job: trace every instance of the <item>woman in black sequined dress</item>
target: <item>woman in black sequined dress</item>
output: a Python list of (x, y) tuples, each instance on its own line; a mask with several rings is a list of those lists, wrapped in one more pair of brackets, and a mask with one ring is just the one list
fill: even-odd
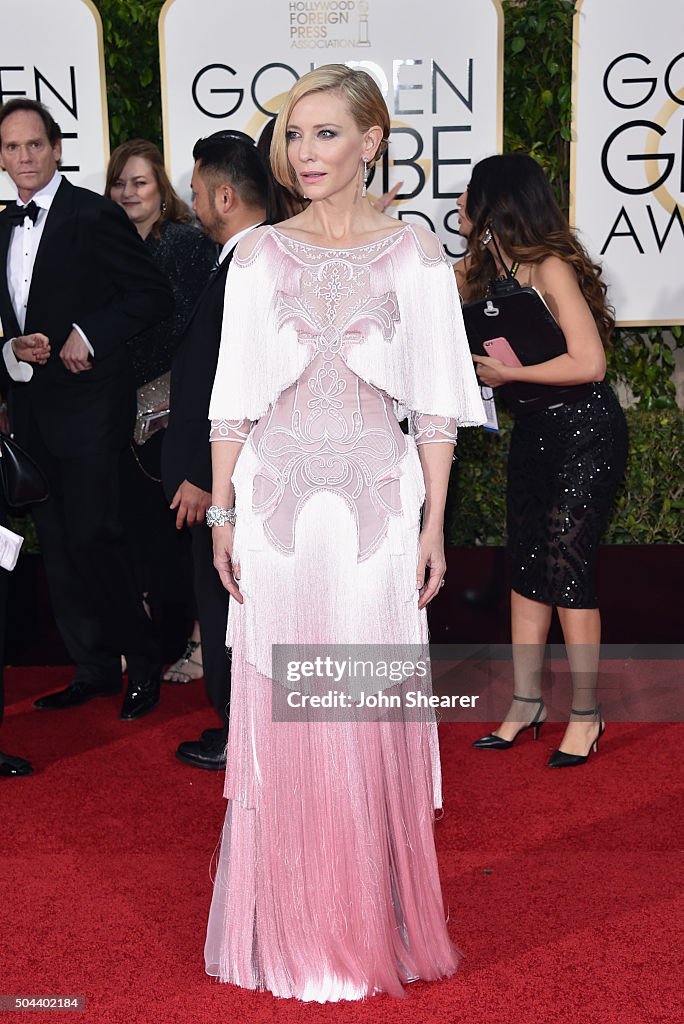
[(553, 768), (583, 764), (605, 728), (596, 698), (601, 623), (594, 583), (596, 553), (626, 463), (627, 435), (624, 415), (610, 387), (603, 379), (606, 367), (604, 349), (614, 326), (599, 268), (592, 263), (561, 213), (545, 175), (535, 160), (521, 153), (487, 158), (475, 166), (468, 189), (459, 200), (460, 231), (468, 240), (468, 253), (455, 269), (464, 301), (486, 297), (492, 281), (513, 271), (520, 284), (538, 289), (564, 332), (568, 352), (535, 366), (508, 367), (496, 358), (474, 356), (481, 383), (505, 390), (515, 381), (543, 385), (544, 406), (529, 414), (509, 400), (515, 419), (508, 464), (508, 542), (512, 565), (511, 610), (515, 691), (512, 705), (501, 727), (475, 743), (480, 748), (507, 749), (524, 728), (534, 727), (535, 737), (546, 716), (540, 689), (543, 655), (554, 606), (558, 610), (573, 681), (572, 711), (561, 745), (548, 762)]
[[(216, 260), (216, 245), (196, 226), (190, 208), (178, 197), (169, 180), (159, 149), (151, 142), (136, 138), (117, 147), (110, 158), (106, 177), (105, 194), (124, 208), (152, 257), (171, 285), (176, 305), (171, 316), (128, 341), (137, 390), (168, 374), (186, 323)], [(188, 614), (194, 616), (191, 562), (187, 546), (187, 531), (177, 529), (177, 514), (170, 512), (161, 484), (161, 454), (164, 432), (163, 426), (142, 443), (132, 440), (122, 464), (122, 493), (126, 525), (141, 573), (140, 585), (153, 607), (169, 597), (186, 606)], [(184, 683), (201, 674), (199, 627), (196, 623), (184, 657), (166, 672), (165, 680)], [(168, 382), (159, 386), (161, 408), (168, 401)], [(197, 521), (203, 521), (204, 515), (199, 491)], [(188, 513), (187, 526), (194, 523)]]

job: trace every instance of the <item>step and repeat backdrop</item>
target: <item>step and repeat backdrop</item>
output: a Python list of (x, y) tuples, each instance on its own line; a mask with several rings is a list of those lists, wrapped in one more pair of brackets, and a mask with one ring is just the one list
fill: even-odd
[(684, 323), (684, 224), (682, 207), (684, 188), (684, 3), (674, 0), (580, 0), (574, 22), (574, 81), (571, 185), (572, 199), (571, 219), (592, 255), (602, 262), (619, 323), (627, 325)]
[[(63, 169), (73, 183), (101, 192), (105, 181), (105, 170), (109, 156), (109, 141), (102, 28), (99, 12), (90, 0), (9, 0), (0, 0), (0, 104), (21, 96), (39, 100), (48, 107), (63, 132)], [(4, 171), (0, 175), (0, 202), (15, 198), (16, 190)]]
[[(482, 157), (502, 150), (503, 17), (499, 0), (432, 0), (422, 7), (406, 0), (267, 0), (249, 5), (235, 0), (167, 0), (160, 14), (159, 33), (165, 160), (175, 186), (188, 199), (193, 146), (197, 138), (224, 128), (240, 129), (256, 138), (276, 113), (291, 84), (310, 68), (336, 61), (365, 69), (376, 79), (387, 101), (392, 120), (391, 145), (370, 189), (376, 196), (402, 181), (394, 215), (433, 227), (454, 259), (464, 251), (453, 204), (468, 182), (472, 165)], [(571, 148), (571, 220), (593, 257), (603, 264), (619, 324), (684, 324), (684, 48), (684, 7), (679, 0), (649, 0), (647, 18), (642, 0), (577, 0), (573, 36), (573, 140)], [(109, 153), (101, 21), (92, 0), (21, 0), (0, 0), (0, 102), (19, 96), (38, 98), (49, 107), (65, 132), (63, 168), (73, 182), (101, 192)], [(5, 173), (0, 176), (0, 200), (12, 199), (14, 191)]]
[(503, 25), (500, 4), (491, 0), (433, 0), (424, 8), (395, 0), (272, 0), (268, 3), (245, 4), (236, 0), (167, 0), (160, 17), (160, 38), (165, 154), (171, 177), (182, 193), (187, 191), (192, 166), (191, 151), (197, 138), (228, 126), (256, 137), (277, 112), (293, 81), (314, 67), (334, 62), (364, 69), (376, 79), (387, 102), (392, 121), (389, 152), (370, 189), (377, 195), (404, 181), (394, 208), (398, 218), (420, 222), (437, 231), (452, 257), (463, 251), (453, 203), (468, 183), (471, 165), (483, 156), (500, 150), (502, 141), (502, 55)]

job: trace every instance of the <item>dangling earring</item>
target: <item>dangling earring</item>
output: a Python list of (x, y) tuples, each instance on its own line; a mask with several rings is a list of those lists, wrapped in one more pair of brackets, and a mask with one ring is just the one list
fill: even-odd
[(366, 197), (367, 193), (367, 185), (368, 167), (366, 159), (364, 159), (363, 185), (362, 194), (361, 192), (362, 197)]
[(160, 210), (161, 214), (163, 214), (166, 212), (167, 206), (166, 204), (163, 200), (161, 203)]
[(481, 240), (481, 244), (486, 247), (492, 240), (492, 235), (491, 228), (488, 226), (485, 231), (483, 236)]

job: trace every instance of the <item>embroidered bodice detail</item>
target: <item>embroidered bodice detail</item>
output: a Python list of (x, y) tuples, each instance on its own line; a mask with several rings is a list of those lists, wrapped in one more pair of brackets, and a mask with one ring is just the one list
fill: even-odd
[(277, 322), (279, 327), (293, 321), (300, 343), (312, 346), (319, 353), (333, 355), (342, 352), (345, 345), (358, 344), (362, 339), (362, 322), (373, 320), (378, 324), (386, 341), (391, 341), (399, 315), (396, 295), (390, 291), (380, 295), (371, 294), (369, 268), (357, 267), (345, 259), (330, 258), (315, 268), (306, 269), (302, 272), (300, 280), (301, 289), (299, 295), (290, 295), (280, 292), (278, 296)]
[(261, 467), (254, 479), (253, 510), (262, 516), (269, 541), (286, 554), (294, 551), (296, 522), (301, 509), (311, 496), (320, 491), (334, 492), (346, 503), (357, 524), (359, 560), (371, 555), (386, 533), (389, 516), (402, 514), (397, 467), (407, 444), (394, 416), (391, 398), (353, 374), (343, 358), (347, 347), (362, 343), (367, 324), (374, 321), (389, 344), (400, 316), (395, 293), (388, 290), (374, 295), (368, 250), (363, 246), (364, 261), (357, 260), (359, 250), (335, 251), (293, 243), (298, 263), (304, 263), (296, 276), (289, 275), (299, 285), (294, 295), (282, 290), (277, 295), (277, 328), (292, 324), (300, 344), (309, 346), (313, 357), (297, 382), (285, 390), (256, 428), (252, 439)]
[(297, 383), (284, 391), (267, 415), (255, 426), (251, 441), (257, 453), (260, 467), (254, 478), (253, 510), (263, 518), (266, 535), (279, 550), (289, 554), (294, 551), (296, 521), (303, 506), (316, 492), (325, 491), (338, 495), (347, 505), (357, 525), (359, 561), (365, 559), (376, 549), (386, 533), (389, 517), (401, 514), (398, 466), (406, 450), (406, 441), (393, 414), (392, 403), (388, 396), (352, 373), (340, 357), (318, 354)]
[[(403, 319), (395, 290), (394, 255), (406, 233), (405, 229), (375, 243), (341, 251), (309, 245), (270, 229), (281, 255), (275, 290), (274, 325), (280, 338), (307, 348), (306, 365), (297, 369), (298, 378), (285, 386), (254, 426), (249, 420), (212, 420), (212, 440), (248, 441), (258, 463), (253, 479), (252, 508), (262, 523), (267, 540), (283, 554), (294, 554), (297, 522), (302, 509), (313, 495), (324, 491), (338, 496), (347, 506), (357, 527), (359, 562), (372, 554), (385, 538), (391, 517), (402, 515), (400, 464), (407, 451), (407, 440), (397, 421), (397, 399), (350, 368), (349, 360), (372, 335), (373, 343), (388, 347), (389, 357)], [(409, 416), (409, 430), (417, 444), (456, 441), (455, 420), (418, 411)]]

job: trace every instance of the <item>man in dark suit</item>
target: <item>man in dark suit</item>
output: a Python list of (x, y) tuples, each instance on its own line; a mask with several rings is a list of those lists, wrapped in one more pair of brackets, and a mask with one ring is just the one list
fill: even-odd
[(205, 730), (200, 740), (181, 742), (177, 752), (179, 759), (200, 768), (217, 769), (224, 767), (230, 691), (230, 667), (225, 648), (228, 596), (214, 568), (211, 532), (205, 523), (205, 513), (211, 502), (211, 458), (208, 415), (209, 403), (217, 364), (224, 307), (225, 282), (235, 246), (241, 238), (266, 220), (269, 184), (268, 175), (258, 151), (247, 136), (229, 132), (219, 132), (197, 143), (193, 152), (195, 162), (192, 179), (193, 207), (203, 230), (221, 246), (219, 260), (191, 316), (172, 365), (170, 415), (162, 452), (162, 473), (164, 486), (172, 508), (177, 510), (177, 527), (189, 526), (191, 531), (196, 597), (201, 636), (205, 683), (208, 695), (224, 724), (222, 728)]
[[(57, 624), (76, 667), (75, 678), (66, 689), (35, 701), (38, 708), (69, 708), (97, 696), (117, 693), (121, 686), (121, 653), (128, 658), (129, 687), (120, 717), (135, 718), (153, 708), (159, 699), (160, 654), (155, 633), (144, 611), (124, 542), (119, 519), (118, 465), (121, 451), (129, 441), (135, 410), (135, 393), (124, 341), (172, 312), (173, 298), (166, 281), (153, 264), (123, 210), (107, 199), (68, 183), (57, 170), (61, 154), (61, 132), (47, 109), (35, 101), (15, 98), (0, 108), (0, 161), (18, 188), (18, 201), (0, 214), (0, 314), (4, 327), (3, 361), (12, 381), (8, 399), (14, 434), (42, 467), (50, 484), (50, 499), (35, 508), (34, 515)], [(27, 343), (49, 346), (49, 359), (34, 369), (15, 357)]]

